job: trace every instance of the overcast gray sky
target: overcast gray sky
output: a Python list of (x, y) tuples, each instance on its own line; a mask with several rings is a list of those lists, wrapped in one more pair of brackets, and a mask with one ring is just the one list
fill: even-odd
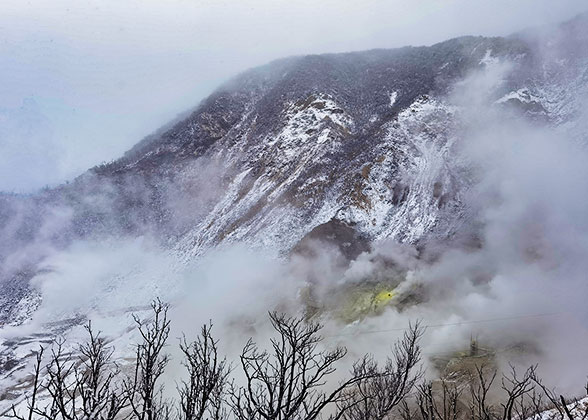
[(239, 71), (287, 55), (355, 50), (429, 44), (463, 34), (504, 35), (526, 27), (564, 20), (588, 8), (586, 0), (319, 0), (1, 0), (0, 8), (0, 190), (23, 192), (71, 179), (93, 165), (116, 158), (142, 138), (179, 113), (195, 105), (221, 82)]

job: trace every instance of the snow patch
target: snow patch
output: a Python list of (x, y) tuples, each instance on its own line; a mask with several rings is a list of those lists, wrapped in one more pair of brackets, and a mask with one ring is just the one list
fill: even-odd
[(484, 56), (479, 62), (480, 65), (485, 65), (487, 66), (495, 64), (499, 62), (499, 58), (497, 57), (493, 57), (492, 55), (492, 51), (491, 49), (487, 49), (485, 54)]
[(395, 104), (398, 96), (398, 92), (395, 91), (389, 94), (390, 104), (391, 108)]
[(532, 94), (529, 90), (525, 88), (521, 88), (516, 91), (513, 91), (508, 93), (496, 101), (494, 103), (500, 104), (505, 103), (511, 100), (517, 100), (524, 103), (541, 102), (540, 98)]

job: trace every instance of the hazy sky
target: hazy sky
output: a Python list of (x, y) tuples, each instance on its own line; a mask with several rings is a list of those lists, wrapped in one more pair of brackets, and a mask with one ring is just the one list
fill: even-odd
[(195, 105), (221, 82), (237, 72), (282, 56), (296, 54), (345, 51), (416, 44), (429, 44), (462, 34), (503, 35), (526, 27), (563, 20), (588, 9), (586, 0), (418, 0), (273, 0), (1, 0), (0, 6), (0, 191), (29, 191), (69, 179), (98, 163), (116, 158), (142, 138), (179, 113)]

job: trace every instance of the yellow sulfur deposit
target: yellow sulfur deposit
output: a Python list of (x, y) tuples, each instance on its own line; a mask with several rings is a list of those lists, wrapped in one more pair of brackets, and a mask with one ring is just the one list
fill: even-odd
[(380, 314), (387, 306), (395, 305), (397, 300), (400, 296), (391, 284), (382, 282), (378, 284), (371, 283), (355, 284), (350, 284), (346, 285), (329, 296), (329, 300), (326, 303), (324, 309), (331, 311), (340, 319), (347, 323), (362, 319), (367, 316)]
[(374, 305), (376, 309), (382, 307), (387, 304), (396, 296), (396, 292), (393, 290), (384, 290), (376, 294), (374, 298)]

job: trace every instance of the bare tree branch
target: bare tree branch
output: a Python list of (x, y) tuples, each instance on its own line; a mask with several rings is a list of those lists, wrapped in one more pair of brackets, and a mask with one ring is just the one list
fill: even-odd
[(219, 359), (217, 346), (218, 342), (214, 340), (211, 334), (212, 323), (203, 325), (200, 336), (192, 343), (187, 343), (185, 336), (180, 343), (180, 347), (184, 355), (184, 365), (188, 373), (188, 380), (183, 382), (178, 388), (180, 396), (180, 419), (185, 420), (200, 420), (206, 418), (210, 420), (223, 420), (228, 418), (228, 413), (224, 406), (224, 401), (227, 390), (230, 367), (225, 359)]
[(128, 400), (134, 417), (139, 420), (159, 420), (170, 416), (170, 408), (167, 403), (163, 401), (162, 394), (163, 388), (157, 383), (169, 361), (169, 355), (161, 354), (170, 333), (170, 322), (167, 315), (169, 307), (158, 299), (152, 302), (153, 318), (148, 322), (144, 322), (139, 317), (133, 316), (143, 341), (137, 345), (135, 363), (134, 376), (124, 381), (125, 396)]
[(400, 341), (395, 343), (392, 353), (392, 357), (388, 357), (385, 364), (382, 368), (370, 357), (355, 365), (352, 377), (361, 378), (350, 391), (350, 401), (346, 401), (347, 407), (343, 407), (345, 412), (343, 418), (347, 420), (382, 420), (407, 397), (422, 376), (422, 370), (416, 368), (421, 359), (419, 341), (424, 332), (418, 323), (411, 325)]

